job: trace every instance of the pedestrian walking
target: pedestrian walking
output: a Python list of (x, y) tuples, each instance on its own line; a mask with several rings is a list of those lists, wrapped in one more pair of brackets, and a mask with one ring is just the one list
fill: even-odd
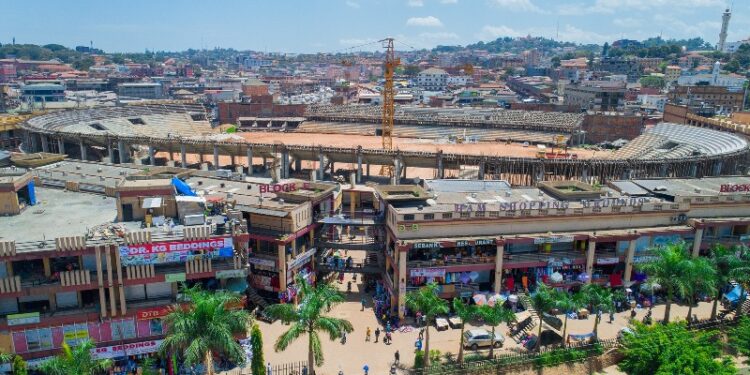
[(376, 327), (375, 334), (375, 343), (377, 343), (378, 342), (381, 331), (380, 331), (379, 327)]
[(415, 347), (417, 351), (421, 351), (422, 349), (423, 343), (422, 345), (422, 340), (420, 337), (415, 343)]
[(391, 326), (390, 321), (387, 321), (386, 324), (386, 328), (385, 326), (386, 333), (390, 333), (391, 331)]
[(366, 332), (366, 337), (365, 341), (368, 342), (370, 341), (371, 337), (371, 331), (370, 327), (367, 327)]
[(361, 311), (364, 311), (366, 306), (366, 300), (364, 296), (361, 299), (361, 304), (362, 306)]
[(392, 341), (392, 337), (391, 332), (386, 332), (385, 337), (385, 338), (384, 342), (388, 345), (390, 345)]
[(308, 375), (308, 370), (306, 366), (307, 365), (303, 365), (303, 367), (301, 371), (301, 375)]
[(346, 332), (343, 332), (341, 336), (341, 344), (344, 345), (346, 344), (347, 337)]
[(396, 362), (396, 364), (400, 363), (400, 354), (398, 350), (394, 353), (395, 364)]
[(615, 318), (615, 316), (614, 311), (610, 311), (609, 316), (609, 323), (612, 324), (614, 322)]
[(369, 371), (369, 367), (366, 363), (363, 367), (364, 373), (364, 375), (368, 375)]
[(419, 340), (423, 340), (424, 336), (424, 328), (423, 328), (421, 329), (420, 330), (418, 336)]
[(272, 368), (270, 362), (267, 363), (266, 371), (266, 375), (272, 375)]

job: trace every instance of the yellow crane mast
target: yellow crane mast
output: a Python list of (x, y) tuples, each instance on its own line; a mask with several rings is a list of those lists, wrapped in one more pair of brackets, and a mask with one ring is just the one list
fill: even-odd
[[(386, 50), (384, 65), (384, 75), (385, 81), (382, 92), (383, 96), (382, 125), (382, 143), (383, 149), (389, 151), (393, 149), (392, 140), (392, 135), (394, 124), (394, 101), (395, 97), (394, 82), (394, 72), (396, 67), (400, 64), (400, 60), (395, 57), (394, 46), (394, 38), (387, 38), (380, 41)], [(385, 165), (381, 168), (380, 175), (392, 177), (394, 172), (392, 165)]]

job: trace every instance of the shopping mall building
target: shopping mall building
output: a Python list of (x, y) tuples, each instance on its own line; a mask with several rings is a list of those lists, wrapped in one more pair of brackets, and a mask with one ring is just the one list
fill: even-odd
[(572, 181), (545, 182), (534, 188), (513, 188), (504, 181), (429, 180), (420, 185), (380, 186), (375, 188), (386, 209), (386, 269), (384, 284), (390, 296), (392, 310), (402, 317), (405, 312), (405, 293), (432, 281), (437, 281), (443, 298), (466, 297), (485, 291), (516, 291), (540, 281), (562, 288), (569, 288), (586, 283), (597, 283), (615, 287), (639, 282), (644, 279), (633, 267), (648, 258), (650, 249), (676, 241), (685, 241), (697, 257), (714, 244), (738, 244), (750, 241), (750, 176), (692, 179), (664, 179), (615, 181), (600, 187)]
[(341, 195), (336, 184), (286, 180), (275, 182), (265, 178), (247, 178), (241, 175), (163, 167), (146, 167), (67, 160), (29, 171), (18, 168), (0, 169), (0, 202), (5, 216), (0, 216), (0, 318), (0, 351), (19, 354), (34, 364), (57, 353), (64, 342), (74, 344), (89, 338), (97, 345), (95, 357), (115, 359), (156, 352), (164, 334), (162, 319), (168, 312), (167, 307), (178, 301), (179, 284), (198, 285), (210, 290), (223, 289), (245, 292), (249, 283), (271, 300), (288, 299), (294, 292), (294, 277), (298, 273), (313, 280), (315, 217), (335, 210)]

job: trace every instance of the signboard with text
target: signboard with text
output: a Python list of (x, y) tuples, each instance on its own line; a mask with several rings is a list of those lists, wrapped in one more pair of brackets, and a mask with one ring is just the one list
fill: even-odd
[(234, 255), (232, 237), (228, 237), (180, 241), (159, 242), (144, 244), (120, 246), (120, 255), (123, 266), (171, 263), (183, 263), (190, 260), (197, 259), (207, 259), (221, 257), (231, 257)]
[(169, 306), (160, 306), (162, 307), (157, 307), (139, 310), (136, 314), (137, 320), (147, 320), (159, 318), (163, 317), (169, 314), (170, 309)]
[(446, 270), (443, 268), (414, 268), (410, 270), (410, 277), (424, 277), (428, 278), (441, 277), (445, 277)]
[(540, 237), (534, 238), (534, 244), (538, 244), (557, 243), (569, 243), (574, 242), (574, 237), (572, 236), (554, 236), (550, 237)]
[(182, 272), (184, 273), (175, 273), (165, 274), (165, 282), (182, 282), (186, 281), (186, 273)]
[(243, 269), (237, 269), (233, 270), (226, 270), (216, 271), (215, 277), (216, 279), (239, 278), (243, 278), (247, 276), (247, 271)]
[(7, 324), (10, 326), (27, 324), (40, 323), (40, 316), (39, 312), (30, 312), (32, 313), (11, 314), (7, 315)]
[(149, 340), (149, 341), (134, 343), (111, 346), (95, 348), (91, 349), (91, 354), (93, 359), (108, 359), (153, 353), (158, 351), (163, 340)]

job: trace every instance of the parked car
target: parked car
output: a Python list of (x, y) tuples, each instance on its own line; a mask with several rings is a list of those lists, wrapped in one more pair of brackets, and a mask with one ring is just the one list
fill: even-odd
[(486, 347), (493, 346), (496, 348), (502, 347), (504, 342), (504, 336), (497, 331), (493, 340), (492, 333), (484, 329), (473, 329), (471, 330), (467, 330), (464, 334), (464, 346), (473, 350), (476, 350), (481, 347)]

